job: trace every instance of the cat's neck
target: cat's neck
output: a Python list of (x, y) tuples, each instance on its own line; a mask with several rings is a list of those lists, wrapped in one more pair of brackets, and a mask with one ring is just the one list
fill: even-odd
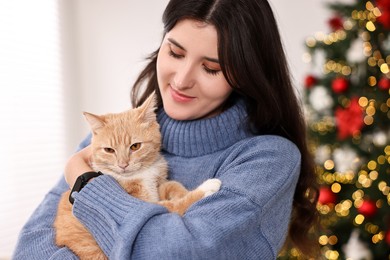
[(133, 174), (128, 176), (122, 176), (119, 174), (109, 174), (111, 175), (121, 184), (133, 181), (142, 179), (143, 180), (149, 179), (154, 181), (159, 180), (165, 178), (167, 178), (167, 164), (163, 156), (159, 155), (158, 157), (153, 164), (145, 168), (142, 168), (138, 170)]

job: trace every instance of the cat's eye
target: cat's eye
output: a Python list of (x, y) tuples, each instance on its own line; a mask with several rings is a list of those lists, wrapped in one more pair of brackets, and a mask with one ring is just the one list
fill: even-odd
[(115, 150), (111, 148), (107, 147), (103, 149), (105, 150), (104, 151), (108, 153), (115, 153)]
[(134, 143), (134, 144), (130, 146), (130, 148), (132, 151), (136, 151), (136, 150), (140, 149), (141, 145), (141, 143)]

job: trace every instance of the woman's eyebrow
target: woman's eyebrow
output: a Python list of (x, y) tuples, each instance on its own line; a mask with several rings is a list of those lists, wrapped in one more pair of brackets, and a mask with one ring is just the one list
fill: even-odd
[[(182, 45), (175, 40), (171, 38), (166, 39), (171, 43), (175, 45), (177, 47), (183, 50), (183, 51), (187, 51)], [(208, 61), (215, 63), (219, 63), (219, 60), (218, 59), (205, 56), (203, 58)]]
[(185, 51), (187, 50), (180, 44), (175, 40), (171, 38), (168, 38), (169, 43), (170, 42), (179, 48)]

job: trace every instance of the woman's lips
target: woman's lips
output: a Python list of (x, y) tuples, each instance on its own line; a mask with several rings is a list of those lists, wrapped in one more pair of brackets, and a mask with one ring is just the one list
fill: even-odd
[(172, 88), (174, 87), (170, 86), (170, 92), (173, 99), (173, 100), (177, 102), (184, 103), (192, 101), (195, 97), (188, 96), (181, 93), (174, 89)]

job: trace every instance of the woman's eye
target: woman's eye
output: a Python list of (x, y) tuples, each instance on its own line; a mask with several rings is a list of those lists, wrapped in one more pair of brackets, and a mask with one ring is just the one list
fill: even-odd
[(139, 150), (141, 146), (141, 143), (134, 143), (134, 144), (130, 146), (130, 149), (133, 151)]
[(169, 51), (169, 55), (176, 59), (180, 59), (184, 57), (185, 56), (176, 53), (171, 50)]
[(104, 151), (108, 153), (115, 153), (115, 150), (111, 148), (107, 147), (103, 149), (105, 150)]
[(221, 70), (214, 70), (209, 68), (205, 66), (203, 66), (204, 69), (206, 73), (213, 75), (217, 75), (220, 71)]

